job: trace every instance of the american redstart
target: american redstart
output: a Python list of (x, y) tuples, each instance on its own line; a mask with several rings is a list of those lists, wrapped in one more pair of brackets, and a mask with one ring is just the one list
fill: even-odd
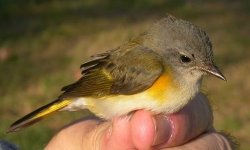
[(74, 83), (62, 88), (62, 94), (54, 101), (46, 105), (41, 107), (13, 123), (8, 131), (10, 132), (17, 131), (23, 128), (39, 121), (52, 113), (63, 110), (74, 111), (83, 109), (87, 109), (94, 113), (98, 117), (106, 119), (111, 119), (116, 116), (122, 116), (139, 109), (144, 109), (149, 110), (156, 114), (161, 113), (173, 113), (184, 107), (199, 91), (203, 75), (209, 73), (221, 79), (226, 80), (224, 76), (215, 65), (213, 55), (212, 46), (208, 36), (203, 30), (189, 22), (169, 15), (156, 23), (145, 33), (133, 39), (117, 48), (107, 52), (93, 56), (90, 60), (81, 65), (82, 71), (82, 77)]

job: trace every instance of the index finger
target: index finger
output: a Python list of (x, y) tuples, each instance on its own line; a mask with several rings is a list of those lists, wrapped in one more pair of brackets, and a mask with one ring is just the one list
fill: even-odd
[(162, 144), (155, 146), (159, 148), (164, 147), (170, 147), (174, 146), (181, 145), (198, 136), (208, 130), (212, 128), (213, 120), (213, 115), (208, 100), (204, 94), (200, 93), (196, 95), (196, 96), (190, 103), (181, 110), (180, 111), (173, 114), (168, 115), (164, 115), (166, 116), (171, 125), (171, 135), (169, 139)]

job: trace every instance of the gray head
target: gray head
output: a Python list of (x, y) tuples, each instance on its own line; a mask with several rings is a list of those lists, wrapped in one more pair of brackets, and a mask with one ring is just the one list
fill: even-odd
[(214, 64), (214, 59), (213, 55), (212, 46), (208, 36), (205, 32), (198, 27), (189, 22), (183, 20), (177, 19), (171, 16), (167, 16), (167, 17), (159, 21), (153, 25), (145, 37), (144, 44), (146, 46), (153, 50), (157, 51), (161, 56), (162, 54), (167, 67), (170, 67), (176, 73), (178, 77), (184, 77), (193, 78), (196, 80), (200, 79), (204, 74), (209, 73), (221, 79), (226, 80), (224, 76)]

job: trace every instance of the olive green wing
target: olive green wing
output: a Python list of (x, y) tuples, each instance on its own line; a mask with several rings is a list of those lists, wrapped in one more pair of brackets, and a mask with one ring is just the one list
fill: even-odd
[(60, 97), (61, 98), (84, 97), (100, 97), (120, 94), (125, 95), (134, 94), (145, 90), (149, 88), (159, 77), (163, 71), (162, 61), (160, 56), (151, 50), (141, 46), (135, 46), (131, 47), (121, 47), (115, 50), (110, 51), (102, 54), (97, 55), (87, 62), (81, 65), (82, 71), (82, 77), (76, 82), (61, 89), (64, 91)]

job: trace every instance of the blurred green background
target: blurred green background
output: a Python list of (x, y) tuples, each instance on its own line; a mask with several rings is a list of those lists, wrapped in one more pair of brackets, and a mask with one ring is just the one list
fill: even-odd
[(250, 82), (249, 74), (250, 66), (250, 20), (250, 4), (248, 0), (235, 1), (231, 0), (216, 1), (192, 0), (70, 0), (0, 0), (0, 123), (0, 139), (8, 140), (19, 145), (21, 149), (42, 149), (49, 140), (61, 127), (82, 116), (82, 112), (62, 112), (49, 118), (34, 126), (14, 134), (6, 134), (5, 131), (11, 123), (20, 117), (38, 107), (52, 100), (59, 95), (61, 87), (74, 81), (80, 77), (80, 64), (86, 60), (90, 55), (117, 47), (122, 43), (144, 31), (153, 23), (167, 13), (193, 22), (207, 31), (213, 43), (216, 60), (229, 81), (224, 83), (213, 77), (207, 77), (203, 86), (203, 90), (208, 96), (212, 104), (214, 112), (216, 129), (228, 132), (235, 136), (241, 145), (242, 150), (250, 148), (250, 119), (249, 102)]

